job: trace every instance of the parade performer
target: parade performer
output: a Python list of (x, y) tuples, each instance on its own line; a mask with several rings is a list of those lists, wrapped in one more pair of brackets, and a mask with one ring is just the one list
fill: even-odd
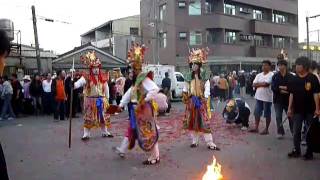
[(160, 162), (160, 158), (158, 144), (158, 129), (156, 123), (156, 119), (158, 107), (156, 100), (158, 95), (159, 89), (158, 87), (152, 79), (152, 73), (149, 72), (145, 73), (142, 72), (142, 66), (144, 59), (145, 47), (138, 44), (132, 44), (132, 48), (128, 51), (128, 60), (133, 72), (133, 85), (129, 89), (124, 95), (120, 103), (119, 108), (122, 108), (128, 105), (129, 115), (129, 120), (130, 119), (127, 131), (123, 140), (120, 146), (112, 148), (120, 157), (124, 157), (127, 150), (130, 150), (134, 148), (136, 140), (142, 150), (146, 152), (150, 152), (151, 154), (147, 160), (142, 163), (146, 165), (151, 165), (156, 164)]
[(78, 80), (74, 83), (74, 88), (77, 89), (84, 86), (83, 95), (84, 93), (84, 127), (83, 125), (84, 132), (82, 140), (89, 140), (90, 136), (90, 132), (92, 128), (100, 127), (101, 129), (102, 137), (112, 138), (114, 136), (107, 130), (110, 126), (110, 114), (107, 113), (107, 109), (109, 108), (108, 97), (109, 99), (109, 90), (107, 80), (103, 76), (101, 70), (101, 61), (96, 57), (95, 51), (89, 52), (83, 56), (81, 56), (81, 60), (85, 65), (89, 67), (89, 76), (83, 76)]
[(210, 95), (210, 86), (205, 86), (205, 83), (203, 79), (204, 75), (201, 70), (202, 65), (207, 62), (208, 49), (192, 49), (190, 53), (188, 61), (189, 65), (192, 70), (191, 74), (190, 74), (188, 86), (183, 89), (183, 101), (186, 105), (186, 109), (184, 121), (184, 128), (188, 129), (191, 133), (192, 141), (191, 148), (194, 148), (198, 146), (200, 134), (203, 134), (207, 147), (211, 150), (220, 150), (213, 142), (210, 125), (210, 106), (208, 107), (207, 101)]

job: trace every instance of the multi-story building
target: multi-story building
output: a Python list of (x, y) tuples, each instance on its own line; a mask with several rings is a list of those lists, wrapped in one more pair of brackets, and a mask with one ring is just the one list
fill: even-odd
[(112, 20), (92, 29), (89, 31), (81, 35), (81, 45), (89, 43), (117, 57), (122, 59), (126, 59), (128, 47), (130, 47), (131, 41), (140, 41), (140, 18), (139, 14), (134, 16), (131, 16), (123, 18)]
[(161, 0), (157, 1), (151, 0), (141, 0), (141, 8), (140, 13), (142, 34), (144, 43), (150, 48), (146, 56), (152, 63), (171, 64), (181, 67), (186, 65), (186, 58), (190, 48), (194, 48), (207, 47), (211, 49), (208, 60), (211, 70), (217, 71), (235, 70), (252, 68), (254, 65), (258, 66), (264, 58), (275, 61), (282, 48), (288, 51), (290, 61), (298, 56), (298, 0)]

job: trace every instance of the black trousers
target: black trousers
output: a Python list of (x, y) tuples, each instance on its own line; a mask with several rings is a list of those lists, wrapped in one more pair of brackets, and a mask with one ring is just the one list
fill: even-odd
[(0, 142), (0, 179), (3, 180), (9, 180), (8, 176), (6, 163), (5, 158), (1, 144)]
[(54, 115), (54, 119), (56, 119), (56, 121), (59, 117), (60, 115), (60, 120), (65, 120), (65, 101), (56, 101), (56, 106)]

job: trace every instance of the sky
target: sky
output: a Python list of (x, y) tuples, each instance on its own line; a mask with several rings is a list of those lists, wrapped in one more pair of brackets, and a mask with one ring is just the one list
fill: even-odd
[[(69, 24), (58, 22), (48, 22), (38, 19), (37, 23), (38, 27), (39, 41), (40, 47), (48, 50), (52, 50), (58, 53), (63, 53), (72, 49), (77, 46), (80, 46), (80, 35), (93, 28), (110, 20), (133, 15), (139, 14), (140, 9), (140, 0), (0, 0), (0, 18), (6, 18), (10, 19), (14, 22), (15, 30), (21, 30), (22, 34), (22, 43), (29, 45), (34, 44), (33, 28), (32, 24), (31, 5), (35, 5), (36, 9), (36, 15), (70, 23)], [(306, 15), (312, 16), (313, 15), (320, 14), (320, 0), (299, 0), (299, 42), (306, 40), (306, 27), (305, 19)], [(320, 29), (320, 16), (319, 18), (310, 20), (310, 31)], [(317, 33), (310, 33), (310, 40), (315, 42), (318, 38)]]

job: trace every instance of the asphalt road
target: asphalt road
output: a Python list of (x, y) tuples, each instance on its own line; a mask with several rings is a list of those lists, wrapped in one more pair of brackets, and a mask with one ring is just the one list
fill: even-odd
[[(73, 120), (72, 135), (72, 148), (68, 149), (68, 121), (54, 122), (52, 117), (46, 116), (21, 118), (11, 121), (0, 121), (0, 138), (6, 157), (10, 179), (15, 180), (83, 180), (89, 179), (96, 180), (104, 179), (109, 180), (163, 180), (200, 180), (208, 164), (210, 164), (214, 155), (222, 166), (222, 172), (224, 179), (231, 180), (320, 180), (320, 156), (315, 154), (315, 160), (306, 162), (301, 159), (288, 159), (286, 155), (292, 149), (292, 139), (289, 132), (282, 141), (275, 138), (275, 122), (273, 118), (270, 136), (264, 136), (246, 133), (234, 126), (226, 125), (221, 118), (220, 113), (215, 114), (212, 124), (214, 141), (223, 149), (218, 152), (209, 151), (203, 142), (198, 148), (194, 149), (189, 148), (190, 142), (187, 132), (181, 129), (181, 123), (184, 107), (181, 102), (173, 103), (173, 111), (170, 116), (159, 118), (161, 128), (160, 143), (161, 163), (155, 166), (147, 167), (140, 163), (148, 156), (137, 147), (132, 151), (128, 153), (126, 159), (120, 159), (112, 152), (111, 148), (119, 144), (126, 128), (127, 121), (126, 112), (112, 118), (112, 132), (117, 136), (112, 139), (105, 139), (101, 138), (98, 130), (94, 131), (92, 140), (85, 143), (80, 140), (82, 133), (81, 129), (82, 119), (78, 118)], [(253, 110), (254, 101), (248, 97), (247, 101)], [(221, 104), (218, 112), (224, 105)], [(288, 128), (286, 123), (287, 132)]]

